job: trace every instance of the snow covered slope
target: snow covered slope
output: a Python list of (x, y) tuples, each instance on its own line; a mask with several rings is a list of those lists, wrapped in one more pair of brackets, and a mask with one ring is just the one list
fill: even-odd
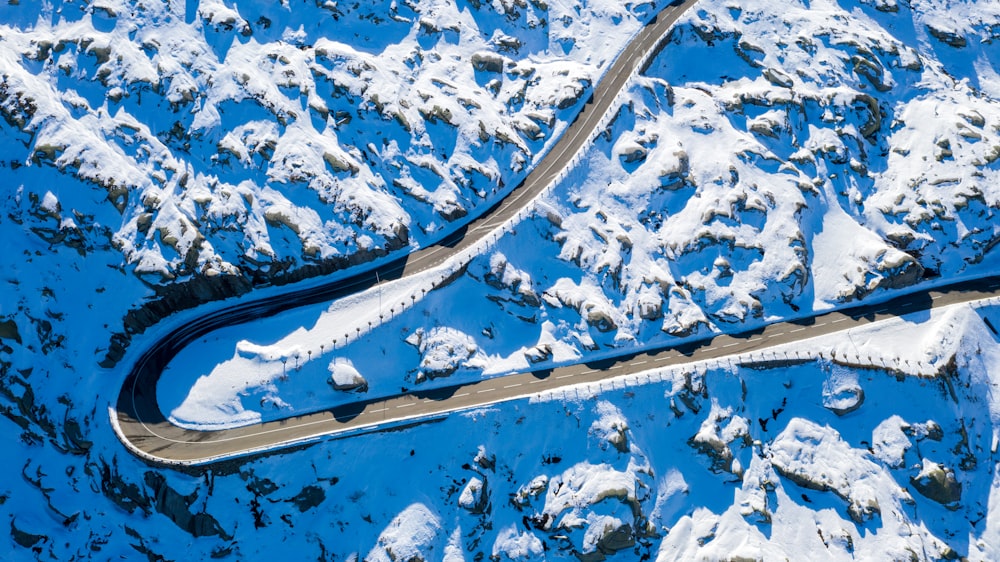
[[(861, 299), (884, 298), (896, 289), (997, 272), (998, 254), (990, 251), (1000, 238), (1000, 83), (994, 70), (1000, 62), (1000, 8), (991, 3), (944, 7), (937, 3), (886, 4), (821, 2), (775, 8), (770, 2), (705, 2), (698, 5), (677, 25), (665, 49), (629, 93), (619, 114), (566, 180), (538, 203), (533, 216), (499, 240), (494, 250), (473, 261), (459, 280), (430, 294), (415, 307), (346, 347), (343, 335), (377, 316), (374, 292), (364, 301), (298, 312), (296, 316), (216, 334), (184, 352), (161, 382), (164, 410), (178, 423), (194, 426), (232, 425), (308, 411), (356, 398), (329, 392), (330, 366), (349, 360), (376, 397), (409, 387), (501, 374), (556, 362), (579, 361), (620, 350), (668, 344), (721, 331), (739, 331), (774, 319), (802, 316)], [(281, 362), (297, 355), (292, 377)], [(386, 303), (396, 295), (387, 285)]]
[[(996, 480), (998, 343), (981, 318), (1000, 324), (996, 305), (923, 316), (795, 348), (825, 358), (769, 370), (711, 364), (665, 373), (663, 382), (604, 393), (589, 389), (486, 409), (408, 430), (337, 442), (193, 475), (157, 470), (129, 455), (113, 437), (106, 412), (122, 383), (116, 371), (98, 368), (129, 310), (152, 301), (128, 326), (140, 330), (170, 310), (370, 259), (383, 249), (423, 245), (511, 187), (572, 117), (589, 83), (654, 6), (648, 3), (549, 1), (368, 2), (50, 1), (0, 4), (1, 235), (7, 253), (0, 270), (0, 466), (0, 553), (21, 559), (254, 559), (289, 556), (341, 560), (581, 560), (798, 559), (999, 558)], [(239, 388), (222, 377), (207, 397), (232, 409), (194, 413), (251, 420), (410, 387), (589, 357), (818, 310), (914, 283), (994, 272), (1000, 113), (999, 6), (994, 2), (704, 0), (681, 24), (615, 121), (566, 182), (539, 204), (537, 213), (469, 266), (465, 275), (349, 347), (324, 347), (308, 333), (355, 311), (344, 302), (226, 335), (190, 350), (196, 369), (167, 371), (178, 405), (218, 362), (315, 345), (320, 352), (268, 368)]]
[(256, 286), (289, 282), (349, 267), (396, 250), (427, 245), (515, 186), (576, 114), (589, 87), (656, 6), (656, 2), (594, 4), (525, 2), (224, 2), (111, 2), (12, 2), (0, 8), (0, 111), (5, 119), (3, 150), (11, 183), (29, 191), (6, 211), (19, 216), (33, 210), (26, 197), (55, 197), (76, 218), (42, 225), (46, 241), (75, 240), (102, 215), (111, 246), (123, 256), (126, 271), (139, 277), (160, 298), (129, 315), (125, 332), (141, 331), (173, 310), (243, 293)]

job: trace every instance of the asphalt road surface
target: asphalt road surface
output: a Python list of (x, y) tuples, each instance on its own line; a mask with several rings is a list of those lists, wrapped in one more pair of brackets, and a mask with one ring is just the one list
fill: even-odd
[(393, 279), (432, 269), (453, 255), (479, 242), (528, 205), (572, 161), (646, 54), (661, 47), (673, 22), (696, 2), (689, 0), (664, 10), (634, 38), (597, 85), (581, 113), (541, 162), (511, 194), (438, 244), (426, 248), (339, 281), (240, 304), (204, 316), (176, 328), (143, 352), (126, 378), (112, 416), (116, 433), (129, 450), (152, 463), (197, 466), (269, 452), (319, 439), (361, 433), (398, 425), (412, 419), (425, 419), (501, 401), (522, 398), (569, 385), (601, 381), (657, 368), (743, 353), (850, 328), (874, 319), (992, 296), (1000, 284), (1000, 278), (962, 284), (936, 292), (920, 291), (885, 303), (841, 313), (832, 313), (798, 322), (774, 324), (755, 332), (714, 338), (674, 348), (667, 348), (598, 361), (494, 378), (471, 383), (363, 401), (318, 412), (234, 429), (211, 431), (186, 430), (170, 423), (160, 411), (156, 396), (157, 382), (163, 369), (185, 345), (214, 330), (282, 312), (300, 306), (330, 301), (370, 287), (376, 278)]

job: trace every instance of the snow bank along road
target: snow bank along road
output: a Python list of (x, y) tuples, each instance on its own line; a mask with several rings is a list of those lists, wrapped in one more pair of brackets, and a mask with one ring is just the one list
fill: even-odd
[(884, 302), (854, 307), (803, 319), (777, 323), (739, 334), (721, 335), (677, 346), (644, 351), (596, 361), (516, 374), (389, 397), (372, 399), (300, 416), (233, 429), (216, 431), (193, 431), (174, 426), (164, 419), (157, 406), (153, 390), (163, 358), (169, 358), (179, 347), (169, 338), (165, 338), (145, 354), (122, 390), (118, 404), (116, 426), (119, 436), (134, 453), (151, 462), (172, 465), (208, 465), (238, 457), (247, 457), (325, 438), (338, 438), (429, 420), (455, 412), (499, 402), (530, 397), (562, 387), (605, 381), (676, 365), (750, 353), (847, 329), (904, 314), (993, 297), (1000, 293), (1000, 275), (909, 293)]
[(365, 401), (300, 416), (233, 429), (214, 431), (191, 431), (172, 425), (161, 412), (156, 398), (157, 381), (163, 369), (184, 346), (211, 331), (305, 305), (330, 301), (369, 287), (377, 276), (388, 280), (425, 271), (484, 239), (527, 205), (552, 182), (582, 148), (646, 54), (661, 47), (671, 25), (696, 1), (686, 0), (667, 7), (631, 41), (597, 85), (579, 116), (519, 187), (485, 213), (439, 243), (374, 268), (359, 267), (358, 274), (334, 282), (243, 303), (207, 315), (178, 327), (157, 341), (138, 358), (124, 383), (111, 419), (119, 437), (132, 452), (151, 462), (180, 465), (202, 465), (270, 451), (325, 437), (346, 436), (501, 401), (524, 397), (570, 385), (594, 382), (661, 367), (737, 354), (845, 329), (871, 319), (991, 296), (1000, 285), (1000, 279), (957, 285), (941, 292), (919, 292), (879, 305), (856, 308), (848, 313), (832, 313), (798, 322), (774, 324), (753, 333), (717, 337), (677, 347), (534, 372), (522, 373), (466, 384)]

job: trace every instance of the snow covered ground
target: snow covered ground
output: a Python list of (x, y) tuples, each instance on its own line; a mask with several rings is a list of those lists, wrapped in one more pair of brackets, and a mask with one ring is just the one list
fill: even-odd
[[(777, 319), (807, 315), (866, 298), (884, 298), (895, 289), (999, 272), (1000, 256), (990, 250), (1000, 239), (1000, 171), (1000, 86), (990, 68), (1000, 57), (992, 37), (1000, 18), (993, 4), (943, 11), (934, 3), (907, 6), (823, 3), (777, 10), (765, 3), (703, 2), (678, 24), (666, 48), (628, 94), (617, 117), (567, 178), (535, 206), (533, 215), (472, 263), (458, 282), (425, 294), (409, 285), (397, 292), (421, 298), (411, 309), (369, 332), (375, 292), (349, 306), (338, 304), (329, 312), (304, 312), (260, 326), (234, 328), (184, 352), (161, 383), (164, 411), (183, 426), (218, 427), (281, 417), (355, 399), (332, 390), (330, 366), (348, 360), (366, 382), (369, 395), (380, 396), (408, 388), (501, 374), (539, 364), (575, 361), (619, 350), (667, 344), (716, 332), (739, 331)], [(935, 36), (953, 28), (967, 31), (966, 47), (951, 46)], [(296, 352), (294, 372), (275, 362)], [(240, 349), (262, 352), (249, 360)], [(302, 325), (316, 326), (307, 332), (294, 333)], [(969, 17), (950, 22), (962, 9)]]
[[(192, 475), (151, 468), (127, 453), (112, 435), (107, 414), (121, 384), (120, 370), (99, 368), (112, 337), (147, 344), (168, 324), (193, 320), (201, 309), (179, 314), (137, 336), (121, 326), (126, 313), (143, 303), (166, 302), (184, 284), (211, 300), (354, 255), (367, 259), (394, 238), (411, 247), (426, 243), (515, 182), (565, 125), (583, 88), (657, 4), (508, 0), (443, 2), (154, 2), (51, 0), (0, 4), (0, 232), (7, 253), (0, 270), (0, 443), (9, 461), (0, 466), (1, 551), (9, 559), (253, 559), (287, 557), (358, 560), (796, 559), (804, 553), (827, 559), (998, 559), (998, 343), (981, 318), (1000, 324), (997, 304), (923, 314), (778, 351), (818, 360), (760, 369), (717, 363), (662, 373), (663, 381), (604, 392), (586, 388), (475, 411), (402, 431), (340, 441)], [(1000, 7), (994, 2), (705, 0), (688, 14), (612, 125), (569, 178), (461, 276), (365, 334), (379, 291), (215, 334), (185, 351), (163, 376), (164, 409), (186, 423), (236, 424), (414, 387), (493, 375), (545, 361), (562, 362), (823, 310), (854, 299), (884, 298), (895, 288), (999, 271), (994, 253), (1000, 144)], [(421, 288), (382, 284), (383, 307)]]
[[(112, 0), (91, 3), (60, 1), (10, 3), (0, 8), (0, 52), (5, 168), (16, 168), (16, 181), (42, 198), (49, 192), (78, 216), (41, 225), (45, 241), (61, 243), (98, 224), (108, 229), (102, 243), (121, 253), (126, 271), (142, 280), (157, 298), (136, 306), (119, 332), (119, 345), (172, 310), (344, 269), (396, 250), (420, 247), (445, 235), (514, 187), (578, 112), (586, 93), (624, 43), (655, 10), (659, 2), (450, 2), (297, 3), (261, 1), (139, 2)], [(121, 354), (115, 346), (108, 355), (112, 362)]]
[[(39, 445), (11, 444), (27, 460), (23, 468), (7, 463), (4, 510), (9, 510), (14, 539), (60, 559), (90, 549), (102, 558), (141, 552), (170, 559), (215, 556), (243, 559), (287, 554), (341, 560), (473, 560), (480, 554), (500, 560), (781, 559), (804, 553), (827, 560), (967, 557), (980, 560), (996, 559), (999, 495), (995, 469), (1000, 432), (1000, 406), (993, 393), (1000, 370), (1000, 340), (984, 325), (984, 316), (1000, 323), (1000, 305), (995, 300), (900, 318), (774, 350), (774, 354), (817, 358), (775, 367), (738, 367), (725, 360), (654, 373), (658, 381), (603, 390), (581, 387), (471, 412), (406, 430), (318, 444), (294, 453), (294, 463), (284, 456), (261, 459), (201, 475), (153, 471), (127, 454), (105, 457), (113, 444), (103, 415), (91, 421), (101, 456), (56, 455), (41, 461), (31, 454)], [(28, 500), (52, 507), (25, 510)]]

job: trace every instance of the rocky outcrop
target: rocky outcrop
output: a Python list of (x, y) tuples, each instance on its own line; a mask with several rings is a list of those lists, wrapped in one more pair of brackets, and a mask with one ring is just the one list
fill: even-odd
[(952, 469), (923, 458), (922, 470), (916, 475), (910, 478), (910, 484), (922, 495), (952, 510), (958, 509), (962, 493), (962, 484), (958, 482)]
[(205, 512), (191, 513), (190, 508), (197, 498), (197, 493), (186, 496), (180, 494), (168, 485), (165, 477), (155, 472), (150, 471), (145, 473), (144, 479), (146, 486), (150, 488), (153, 493), (153, 504), (157, 512), (162, 514), (180, 528), (195, 537), (212, 536), (218, 536), (224, 540), (232, 540), (232, 536), (225, 532), (213, 516)]
[(329, 384), (336, 390), (341, 391), (349, 391), (366, 392), (368, 389), (368, 382), (357, 370), (352, 364), (334, 359), (329, 366), (329, 370), (331, 374), (328, 380)]
[(476, 515), (482, 515), (490, 512), (490, 501), (487, 480), (476, 477), (472, 477), (463, 489), (459, 497), (458, 503), (460, 507)]
[(967, 46), (967, 41), (965, 37), (954, 31), (940, 28), (929, 24), (925, 27), (930, 35), (939, 41), (954, 48), (963, 48)]
[(502, 73), (504, 68), (505, 61), (504, 57), (498, 54), (486, 51), (475, 52), (471, 57), (471, 63), (475, 70), (483, 72)]
[(304, 512), (321, 504), (326, 498), (325, 491), (321, 487), (314, 485), (307, 485), (297, 495), (285, 501), (292, 503), (300, 512)]
[(117, 463), (113, 461), (110, 465), (102, 461), (97, 465), (100, 472), (100, 480), (101, 492), (120, 508), (132, 515), (137, 508), (145, 514), (151, 513), (152, 500), (141, 487), (122, 478), (118, 472)]
[(543, 343), (524, 350), (523, 354), (530, 364), (536, 364), (551, 360), (552, 356), (552, 349), (550, 344)]
[(619, 551), (633, 547), (635, 543), (635, 534), (631, 526), (627, 523), (616, 525), (612, 523), (605, 526), (598, 535), (593, 552), (574, 552), (580, 562), (602, 562)]
[(15, 543), (23, 548), (30, 549), (36, 546), (38, 543), (50, 540), (47, 536), (39, 534), (34, 534), (16, 527), (16, 521), (13, 517), (10, 522), (10, 534)]

